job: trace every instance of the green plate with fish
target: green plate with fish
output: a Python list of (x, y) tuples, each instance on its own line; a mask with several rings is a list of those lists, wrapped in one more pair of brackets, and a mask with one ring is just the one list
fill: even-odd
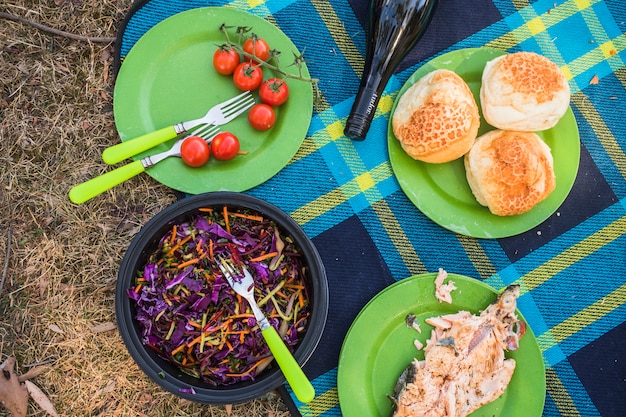
[[(340, 407), (343, 417), (381, 416), (386, 417), (392, 414), (393, 404), (389, 397), (394, 394), (394, 387), (400, 375), (414, 358), (424, 359), (423, 351), (417, 351), (413, 340), (418, 339), (424, 344), (429, 337), (432, 327), (424, 322), (425, 318), (455, 313), (463, 309), (475, 314), (486, 308), (497, 296), (498, 292), (489, 286), (475, 279), (452, 273), (448, 274), (448, 280), (454, 282), (457, 288), (452, 293), (452, 304), (440, 303), (435, 297), (435, 272), (406, 278), (388, 287), (375, 296), (361, 311), (351, 326), (343, 343), (339, 359), (337, 382)], [(542, 415), (546, 391), (546, 378), (542, 354), (532, 330), (527, 326), (526, 332), (521, 339), (519, 350), (506, 352), (505, 357), (516, 359), (517, 367), (509, 384), (502, 396), (472, 413), (471, 417), (538, 417)], [(415, 329), (407, 327), (405, 318), (409, 314), (416, 315), (422, 332), (418, 333)], [(518, 318), (526, 322), (521, 313), (517, 311)]]
[[(477, 202), (466, 179), (463, 158), (440, 164), (431, 164), (412, 159), (402, 148), (394, 134), (390, 122), (388, 129), (388, 147), (390, 163), (401, 188), (414, 205), (425, 215), (439, 225), (456, 233), (479, 238), (500, 238), (516, 235), (527, 231), (537, 226), (557, 211), (570, 192), (577, 175), (580, 157), (580, 140), (577, 124), (572, 109), (568, 108), (565, 114), (553, 128), (537, 133), (551, 149), (554, 161), (554, 168), (556, 179), (556, 189), (545, 199), (528, 212), (514, 216), (498, 216), (491, 213), (488, 209)], [(436, 57), (419, 68), (406, 82), (398, 93), (398, 98), (422, 77), (433, 70), (446, 69), (456, 72), (469, 86), (479, 107), (481, 122), (478, 134), (481, 135), (495, 128), (484, 120), (480, 106), (480, 90), (483, 70), (486, 62), (504, 54), (504, 51), (490, 48), (470, 48), (453, 51)], [(398, 101), (397, 99), (392, 109), (392, 118)]]

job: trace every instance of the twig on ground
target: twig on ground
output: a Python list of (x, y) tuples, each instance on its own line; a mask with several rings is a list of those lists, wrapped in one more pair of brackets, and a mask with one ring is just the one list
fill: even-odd
[(64, 31), (59, 30), (25, 18), (4, 12), (0, 12), (0, 18), (2, 18), (18, 22), (27, 24), (41, 30), (52, 34), (69, 38), (75, 40), (97, 43), (114, 43), (117, 39), (114, 37), (95, 37), (79, 35)]
[(11, 249), (11, 242), (12, 232), (10, 228), (8, 228), (7, 231), (6, 255), (6, 256), (2, 273), (2, 275), (0, 279), (0, 293), (1, 293), (4, 285), (8, 269)]

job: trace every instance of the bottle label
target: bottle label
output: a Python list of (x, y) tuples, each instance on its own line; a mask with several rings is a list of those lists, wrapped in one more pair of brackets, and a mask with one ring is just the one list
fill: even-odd
[(378, 94), (375, 92), (373, 92), (369, 102), (367, 108), (366, 114), (368, 115), (374, 113), (378, 102)]

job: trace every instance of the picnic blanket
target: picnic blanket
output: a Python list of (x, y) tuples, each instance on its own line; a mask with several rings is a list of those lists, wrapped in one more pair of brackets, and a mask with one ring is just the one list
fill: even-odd
[[(227, 6), (252, 13), (277, 25), (304, 54), (311, 75), (320, 80), (321, 101), (314, 107), (313, 118), (303, 145), (289, 164), (268, 181), (246, 192), (275, 204), (290, 214), (314, 241), (326, 266), (330, 291), (330, 309), (322, 340), (313, 358), (304, 366), (318, 393), (310, 404), (299, 403), (286, 386), (286, 400), (296, 416), (341, 416), (337, 390), (338, 359), (343, 340), (356, 315), (373, 296), (396, 281), (440, 268), (481, 280), (498, 290), (514, 282), (523, 286), (520, 309), (536, 335), (546, 368), (547, 392), (543, 416), (626, 416), (626, 183), (626, 3), (622, 0), (440, 0), (427, 33), (400, 64), (387, 86), (365, 141), (353, 141), (343, 136), (343, 128), (359, 85), (365, 55), (367, 2), (362, 0), (232, 0), (144, 0), (134, 4), (118, 34), (116, 68), (123, 64), (124, 57), (143, 34), (164, 19), (182, 11), (205, 6)], [(391, 168), (387, 146), (387, 130), (391, 107), (402, 85), (424, 62), (452, 50), (491, 46), (508, 52), (533, 51), (548, 57), (562, 69), (570, 82), (572, 107), (581, 139), (580, 164), (574, 186), (561, 207), (543, 223), (518, 235), (496, 239), (473, 238), (446, 230), (421, 213), (403, 192)]]

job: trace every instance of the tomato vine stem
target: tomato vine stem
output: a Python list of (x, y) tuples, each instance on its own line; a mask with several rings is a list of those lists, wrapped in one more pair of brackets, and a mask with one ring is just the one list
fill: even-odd
[[(224, 35), (226, 39), (225, 43), (221, 46), (229, 47), (234, 49), (249, 60), (253, 60), (259, 63), (258, 65), (269, 69), (281, 75), (282, 79), (292, 79), (312, 83), (316, 89), (319, 79), (307, 77), (303, 75), (303, 66), (306, 62), (304, 58), (304, 52), (293, 53), (294, 57), (294, 61), (287, 67), (294, 66), (298, 67), (298, 75), (291, 74), (281, 68), (278, 57), (281, 55), (281, 51), (274, 49), (270, 50), (270, 57), (267, 61), (259, 58), (253, 53), (251, 54), (243, 50), (242, 46), (246, 36), (252, 29), (251, 27), (241, 26), (236, 27), (236, 32), (238, 39), (236, 42), (232, 41), (228, 31), (235, 26), (229, 26), (224, 23), (218, 28)], [(256, 36), (253, 32), (251, 36)], [(274, 64), (271, 63), (272, 59)]]

